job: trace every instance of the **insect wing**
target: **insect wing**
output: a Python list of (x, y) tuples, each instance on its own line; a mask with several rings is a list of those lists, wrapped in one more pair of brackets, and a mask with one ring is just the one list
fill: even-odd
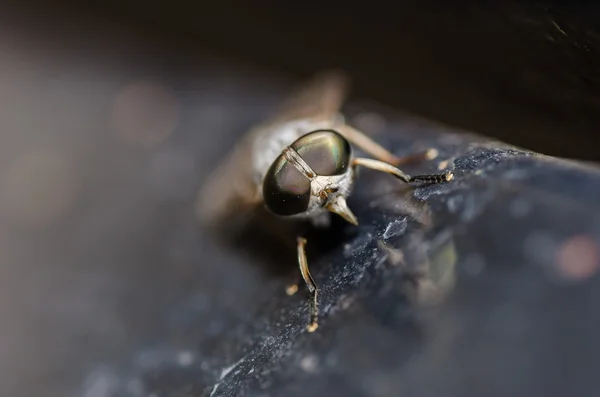
[(316, 120), (314, 121), (329, 120), (334, 121), (340, 116), (339, 113), (348, 93), (349, 84), (346, 75), (338, 71), (327, 71), (316, 75), (308, 82), (300, 86), (283, 102), (276, 115), (269, 120), (269, 123), (282, 123), (293, 120), (301, 119)]
[(210, 175), (201, 188), (196, 203), (196, 213), (202, 223), (208, 225), (214, 225), (225, 221), (232, 215), (242, 215), (261, 203), (261, 197), (252, 174), (252, 145), (247, 138), (240, 142), (236, 146)]

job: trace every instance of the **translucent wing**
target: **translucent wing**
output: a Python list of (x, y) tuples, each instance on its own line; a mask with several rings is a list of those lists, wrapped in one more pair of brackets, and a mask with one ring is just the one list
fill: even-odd
[(346, 75), (338, 71), (327, 71), (314, 76), (309, 82), (297, 88), (295, 92), (283, 102), (278, 112), (268, 123), (280, 123), (297, 119), (324, 120), (334, 120), (339, 117), (339, 112), (347, 96), (349, 85)]
[(290, 95), (273, 117), (249, 131), (210, 176), (202, 187), (197, 200), (196, 211), (203, 224), (218, 225), (245, 218), (253, 209), (262, 204), (261, 182), (254, 167), (254, 157), (260, 155), (253, 143), (259, 138), (269, 138), (268, 135), (277, 133), (277, 126), (293, 120), (302, 119), (324, 121), (334, 123), (340, 118), (339, 111), (346, 97), (348, 84), (345, 76), (339, 72), (326, 72), (317, 75)]
[(196, 213), (202, 223), (212, 225), (221, 224), (234, 216), (242, 216), (260, 203), (261, 199), (260, 193), (253, 177), (251, 142), (245, 137), (243, 141), (239, 142), (208, 178), (201, 188), (196, 203)]

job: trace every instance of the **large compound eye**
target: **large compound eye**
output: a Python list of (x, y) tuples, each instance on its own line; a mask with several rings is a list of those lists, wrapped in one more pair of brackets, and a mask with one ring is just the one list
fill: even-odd
[(298, 153), (317, 175), (327, 176), (344, 174), (347, 171), (351, 155), (351, 148), (348, 142), (344, 137), (332, 130), (318, 130), (305, 135), (293, 143), (291, 147)]
[(278, 215), (286, 216), (298, 214), (306, 211), (310, 200), (310, 181), (297, 170), (295, 166), (289, 163), (285, 157), (282, 155), (277, 158), (268, 171), (265, 177), (263, 187), (263, 195), (265, 204), (269, 210)]

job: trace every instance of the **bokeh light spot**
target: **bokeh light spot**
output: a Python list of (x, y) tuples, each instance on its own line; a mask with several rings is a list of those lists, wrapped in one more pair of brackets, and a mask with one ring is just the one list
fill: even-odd
[(148, 80), (139, 80), (126, 85), (117, 96), (114, 102), (113, 113), (114, 128), (119, 136), (131, 143), (144, 146), (153, 146), (162, 142), (173, 133), (179, 124), (180, 112), (180, 103), (174, 91), (161, 82)]
[(600, 251), (596, 242), (590, 237), (583, 235), (579, 235), (570, 238), (563, 243), (557, 253), (557, 265), (560, 276), (565, 279), (574, 281), (586, 279), (595, 274), (600, 264)]

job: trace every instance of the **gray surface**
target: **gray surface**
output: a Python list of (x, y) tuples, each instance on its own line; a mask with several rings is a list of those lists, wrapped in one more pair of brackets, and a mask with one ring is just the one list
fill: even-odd
[[(598, 388), (598, 277), (600, 233), (600, 171), (489, 144), (399, 115), (383, 114), (369, 105), (354, 103), (347, 108), (350, 121), (374, 133), (378, 139), (399, 154), (435, 145), (440, 151), (439, 159), (406, 170), (420, 173), (434, 170), (447, 159), (457, 178), (449, 184), (411, 189), (386, 176), (364, 171), (350, 203), (362, 224), (359, 228), (337, 226), (330, 242), (310, 253), (311, 269), (322, 290), (322, 325), (314, 335), (305, 333), (306, 303), (302, 296), (286, 297), (284, 287), (295, 275), (294, 252), (275, 263), (264, 263), (242, 246), (233, 251), (197, 228), (191, 207), (198, 186), (212, 166), (246, 128), (266, 116), (288, 88), (283, 79), (169, 51), (169, 45), (142, 40), (114, 26), (66, 37), (43, 25), (14, 23), (0, 30), (1, 71), (0, 112), (0, 259), (1, 395), (146, 396), (230, 395), (461, 396), (594, 394)], [(433, 270), (433, 281), (414, 277), (414, 268)]]

